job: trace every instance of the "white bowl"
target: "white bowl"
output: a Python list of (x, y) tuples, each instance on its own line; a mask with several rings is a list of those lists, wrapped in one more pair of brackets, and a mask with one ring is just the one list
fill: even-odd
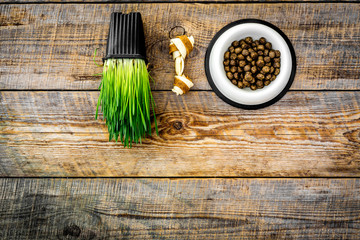
[[(215, 36), (210, 43), (206, 53), (205, 64), (205, 70), (209, 83), (216, 94), (226, 102), (234, 106), (247, 109), (256, 109), (268, 106), (276, 102), (287, 92), (291, 85), (295, 76), (296, 66), (296, 61), (295, 52), (291, 43), (284, 33), (275, 26), (265, 21), (253, 19), (244, 19), (229, 24), (220, 30)], [(281, 52), (280, 69), (280, 74), (268, 86), (254, 91), (249, 88), (240, 89), (232, 83), (226, 76), (223, 64), (224, 58), (224, 54), (227, 50), (233, 41), (242, 39), (249, 36), (255, 40), (261, 37), (265, 37), (267, 41), (272, 42), (272, 48)]]

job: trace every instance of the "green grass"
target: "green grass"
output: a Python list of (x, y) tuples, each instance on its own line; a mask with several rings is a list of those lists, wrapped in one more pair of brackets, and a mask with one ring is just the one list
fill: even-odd
[(151, 92), (149, 79), (150, 77), (144, 60), (140, 59), (107, 59), (104, 63), (101, 83), (99, 87), (100, 91), (100, 95), (98, 100), (95, 119), (97, 119), (99, 107), (101, 104), (101, 109), (108, 128), (109, 136), (109, 142), (113, 139), (121, 141), (125, 147), (131, 147), (133, 142), (137, 143), (141, 143), (143, 138), (151, 135), (151, 109), (154, 115), (156, 133), (158, 134), (155, 112), (155, 104)]

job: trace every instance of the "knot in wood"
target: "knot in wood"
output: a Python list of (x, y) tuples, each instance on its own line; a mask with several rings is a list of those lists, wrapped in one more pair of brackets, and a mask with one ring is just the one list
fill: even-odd
[(183, 127), (183, 126), (182, 122), (178, 121), (177, 121), (173, 123), (173, 127), (177, 130), (181, 130)]
[(81, 233), (81, 231), (80, 227), (74, 224), (70, 224), (72, 225), (65, 226), (63, 232), (63, 234), (64, 236), (68, 236), (79, 237)]

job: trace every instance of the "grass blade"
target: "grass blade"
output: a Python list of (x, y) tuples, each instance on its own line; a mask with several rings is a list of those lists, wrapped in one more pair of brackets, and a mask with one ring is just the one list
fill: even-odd
[(109, 134), (109, 142), (113, 139), (117, 142), (119, 137), (121, 143), (126, 147), (132, 148), (132, 142), (141, 143), (143, 138), (151, 134), (151, 123), (150, 108), (154, 114), (155, 129), (158, 136), (158, 130), (155, 113), (155, 104), (151, 92), (149, 79), (150, 77), (144, 60), (140, 59), (105, 59), (102, 76), (102, 80), (99, 87), (100, 93), (97, 105), (95, 117), (97, 119), (100, 105), (103, 113), (103, 118), (105, 119)]

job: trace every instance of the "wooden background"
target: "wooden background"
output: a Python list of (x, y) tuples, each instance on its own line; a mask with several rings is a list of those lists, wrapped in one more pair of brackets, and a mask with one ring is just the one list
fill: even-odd
[[(228, 3), (224, 1), (145, 1), (97, 2), (83, 5), (83, 1), (44, 1), (4, 0), (0, 6), (0, 239), (360, 239), (360, 26), (360, 4), (355, 1), (232, 1)], [(277, 103), (264, 109), (253, 111), (234, 108), (221, 101), (211, 90), (204, 72), (204, 58), (207, 47), (215, 33), (228, 23), (242, 18), (258, 18), (275, 24), (288, 36), (295, 48), (298, 63), (296, 77), (290, 91)], [(99, 48), (96, 60), (100, 63), (105, 50), (109, 18), (112, 11), (141, 11), (144, 23), (148, 58), (151, 72), (155, 82), (152, 86), (160, 135), (146, 138), (143, 144), (128, 149), (108, 140), (107, 129), (102, 120), (94, 120), (100, 78), (93, 75), (102, 71), (92, 61), (94, 50)], [(195, 47), (186, 63), (185, 71), (194, 81), (195, 87), (185, 96), (176, 96), (171, 91), (174, 72), (172, 59), (168, 54), (169, 38), (184, 33), (195, 36)]]

